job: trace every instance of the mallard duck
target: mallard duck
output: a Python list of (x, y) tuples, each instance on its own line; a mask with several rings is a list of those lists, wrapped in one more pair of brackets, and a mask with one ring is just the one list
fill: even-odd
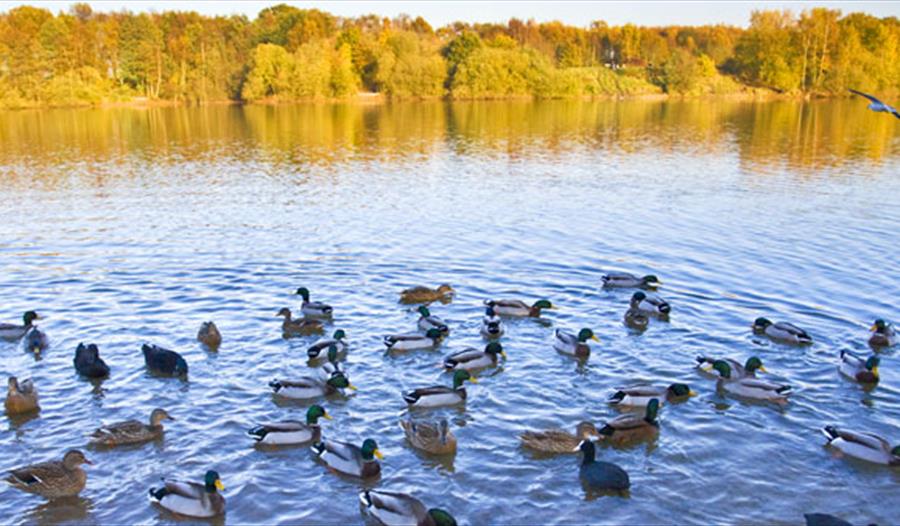
[(591, 440), (583, 440), (573, 451), (580, 451), (584, 454), (579, 472), (583, 484), (594, 490), (627, 490), (630, 486), (630, 480), (626, 471), (614, 464), (595, 460), (596, 448)]
[(371, 478), (379, 475), (381, 470), (380, 465), (376, 459), (383, 459), (383, 455), (379, 452), (376, 441), (368, 437), (363, 442), (361, 447), (349, 443), (333, 440), (324, 440), (315, 444), (311, 448), (314, 454), (322, 460), (330, 469), (344, 474), (362, 478)]
[(7, 415), (17, 415), (29, 413), (40, 409), (38, 402), (38, 393), (31, 379), (27, 379), (19, 383), (15, 376), (10, 376), (8, 380), (8, 392), (5, 401), (5, 408)]
[(400, 425), (404, 432), (407, 439), (413, 447), (435, 455), (443, 455), (455, 453), (457, 446), (457, 441), (450, 429), (447, 419), (441, 419), (437, 424), (429, 422), (418, 421), (400, 421)]
[(529, 306), (524, 302), (520, 300), (485, 300), (484, 304), (492, 308), (497, 315), (511, 317), (539, 317), (543, 309), (553, 309), (555, 308), (550, 301), (543, 299), (535, 302), (533, 305)]
[(657, 399), (660, 405), (666, 402), (675, 402), (683, 400), (696, 395), (687, 384), (679, 383), (674, 383), (667, 386), (637, 385), (618, 389), (607, 401), (612, 405), (627, 407), (646, 407), (652, 399)]
[(435, 301), (445, 301), (453, 297), (454, 291), (450, 284), (442, 284), (437, 289), (433, 289), (422, 286), (417, 286), (403, 290), (400, 294), (400, 303), (405, 304), (410, 304), (431, 303)]
[(33, 326), (33, 321), (43, 319), (34, 311), (28, 311), (23, 314), (23, 325), (19, 325), (6, 323), (0, 323), (0, 338), (11, 341), (17, 340), (23, 337)]
[(24, 340), (24, 346), (26, 350), (35, 354), (39, 354), (49, 346), (49, 339), (46, 334), (34, 325), (27, 333)]
[(839, 368), (840, 373), (861, 383), (870, 384), (877, 383), (879, 380), (878, 366), (880, 361), (879, 357), (874, 355), (865, 359), (843, 349), (840, 353), (841, 362)]
[(544, 453), (570, 453), (577, 451), (581, 441), (600, 436), (594, 424), (583, 420), (576, 426), (575, 435), (562, 429), (551, 429), (536, 431), (526, 431), (520, 434), (520, 439), (523, 446), (529, 449)]
[(319, 367), (319, 370), (326, 379), (331, 377), (335, 373), (340, 373), (345, 375), (345, 372), (342, 370), (338, 361), (339, 358), (337, 346), (333, 344), (329, 346), (327, 354), (327, 361)]
[(144, 344), (142, 347), (146, 365), (151, 371), (157, 374), (180, 376), (185, 376), (188, 372), (188, 366), (185, 360), (179, 353), (150, 344)]
[(630, 306), (644, 313), (654, 315), (661, 318), (666, 318), (670, 314), (671, 308), (668, 302), (656, 295), (650, 296), (641, 291), (637, 291), (632, 296), (630, 302)]
[(500, 342), (489, 342), (483, 351), (473, 348), (469, 348), (452, 354), (444, 358), (443, 365), (446, 370), (454, 370), (463, 369), (471, 371), (498, 366), (499, 357), (507, 358)]
[(443, 320), (439, 317), (431, 314), (428, 308), (424, 306), (420, 306), (417, 310), (421, 316), (416, 323), (419, 330), (426, 331), (433, 329), (437, 329), (441, 334), (445, 336), (449, 334), (449, 328)]
[(477, 380), (466, 370), (461, 369), (455, 371), (453, 377), (453, 387), (441, 386), (434, 386), (423, 388), (419, 388), (403, 394), (403, 398), (410, 407), (427, 408), (455, 405), (465, 403), (467, 396), (466, 390), (462, 383), (467, 380), (477, 384)]
[(427, 509), (421, 501), (407, 494), (382, 490), (366, 490), (359, 494), (359, 500), (367, 515), (379, 524), (386, 526), (456, 526), (457, 522), (448, 512), (435, 508)]
[(248, 435), (254, 438), (257, 444), (266, 445), (289, 445), (306, 443), (312, 441), (317, 442), (321, 440), (321, 428), (318, 422), (318, 418), (333, 419), (322, 406), (316, 404), (309, 407), (306, 413), (306, 423), (292, 420), (260, 424), (248, 431)]
[(558, 329), (555, 332), (555, 336), (554, 349), (561, 353), (581, 358), (585, 358), (589, 356), (591, 351), (590, 346), (585, 342), (589, 339), (599, 342), (599, 338), (595, 335), (591, 329), (584, 328), (579, 331), (578, 335)]
[(623, 317), (623, 323), (630, 328), (640, 331), (645, 330), (649, 324), (649, 318), (645, 313), (634, 307), (630, 307), (625, 313)]
[(157, 408), (151, 412), (148, 425), (136, 420), (130, 420), (100, 427), (91, 434), (90, 444), (94, 446), (104, 446), (108, 447), (141, 443), (151, 441), (162, 437), (164, 430), (162, 420), (176, 420), (163, 409)]
[[(756, 371), (763, 372), (767, 372), (761, 360), (756, 356), (751, 356), (746, 361), (744, 365), (733, 359), (729, 358), (720, 359), (729, 365), (732, 379), (745, 378), (756, 378)], [(699, 368), (705, 372), (719, 376), (719, 372), (711, 367), (719, 359), (702, 356), (698, 356), (696, 359)]]
[(816, 513), (809, 513), (804, 514), (805, 526), (853, 526), (853, 524), (830, 514)]
[(872, 333), (868, 341), (871, 346), (878, 347), (889, 347), (895, 345), (897, 339), (897, 335), (894, 326), (882, 319), (876, 319), (870, 330)]
[(874, 434), (866, 432), (858, 432), (833, 426), (825, 426), (822, 431), (828, 439), (828, 444), (849, 456), (875, 463), (896, 466), (900, 465), (900, 445), (891, 447), (887, 440)]
[(209, 321), (202, 324), (198, 332), (197, 339), (210, 350), (217, 350), (221, 344), (222, 336), (214, 322)]
[(616, 445), (623, 445), (632, 442), (651, 439), (659, 434), (659, 422), (656, 420), (660, 403), (659, 399), (653, 398), (648, 402), (643, 416), (631, 413), (623, 414), (609, 421), (599, 430), (600, 438), (604, 442)]
[(292, 319), (292, 314), (289, 308), (282, 308), (275, 317), (281, 316), (284, 317), (282, 324), (283, 337), (288, 338), (294, 336), (298, 336), (316, 334), (322, 334), (324, 330), (322, 323), (314, 320), (310, 320), (303, 318), (296, 320)]
[(61, 461), (49, 461), (10, 470), (5, 481), (15, 488), (30, 493), (39, 495), (47, 499), (55, 499), (76, 496), (84, 489), (87, 477), (85, 472), (79, 467), (83, 464), (92, 464), (80, 450), (68, 450)]
[(313, 362), (320, 361), (327, 358), (329, 348), (334, 345), (338, 356), (342, 357), (346, 354), (348, 346), (345, 331), (341, 329), (337, 329), (333, 334), (332, 338), (324, 338), (317, 341), (307, 349), (309, 360)]
[(487, 306), (482, 322), (480, 330), (482, 337), (489, 340), (498, 339), (503, 336), (505, 329), (500, 316), (496, 314), (493, 307)]
[(326, 318), (333, 316), (333, 308), (325, 303), (319, 302), (310, 302), (309, 298), (310, 298), (309, 290), (303, 286), (297, 289), (296, 294), (301, 296), (303, 299), (301, 306), (301, 312), (305, 317)]
[(385, 336), (383, 341), (389, 351), (404, 351), (434, 349), (440, 342), (443, 336), (438, 329), (429, 329), (425, 335), (415, 333)]
[(602, 276), (601, 279), (605, 288), (657, 288), (662, 284), (655, 275), (647, 275), (642, 277), (638, 277), (632, 274), (624, 272), (611, 272)]
[(151, 501), (174, 513), (186, 516), (204, 518), (215, 517), (221, 515), (225, 512), (226, 499), (217, 491), (223, 491), (224, 487), (217, 472), (210, 470), (205, 475), (204, 484), (168, 479), (163, 479), (164, 486), (160, 488), (150, 488), (149, 493)]
[(755, 320), (752, 326), (754, 333), (763, 334), (772, 339), (786, 343), (802, 345), (812, 343), (812, 338), (806, 331), (792, 324), (784, 322), (773, 323), (764, 317), (760, 317)]
[(100, 357), (97, 345), (93, 344), (85, 345), (79, 342), (73, 362), (76, 370), (79, 374), (88, 378), (104, 378), (109, 376), (110, 369), (107, 365)]
[(772, 402), (779, 404), (786, 404), (791, 393), (791, 386), (752, 378), (732, 378), (731, 368), (727, 362), (718, 359), (713, 365), (713, 369), (717, 371), (720, 376), (717, 384), (727, 392), (737, 396), (749, 399)]
[(290, 380), (274, 380), (269, 383), (275, 394), (284, 398), (297, 399), (310, 399), (333, 395), (343, 389), (347, 389), (356, 390), (344, 373), (335, 371), (327, 381), (320, 378), (310, 376), (306, 376)]

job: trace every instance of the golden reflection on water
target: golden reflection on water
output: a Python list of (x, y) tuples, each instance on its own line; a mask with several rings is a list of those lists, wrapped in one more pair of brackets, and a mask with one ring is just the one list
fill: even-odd
[(636, 153), (649, 148), (719, 154), (735, 151), (743, 168), (784, 165), (799, 170), (841, 166), (847, 160), (877, 162), (890, 155), (900, 129), (891, 116), (871, 113), (859, 100), (781, 101), (760, 102), (720, 99), (693, 99), (680, 101), (589, 101), (417, 102), (374, 104), (314, 104), (283, 106), (223, 106), (120, 109), (17, 111), (0, 113), (0, 159), (6, 172), (20, 163), (50, 164), (97, 160), (136, 155), (165, 160), (200, 160), (212, 157), (260, 155), (273, 161), (326, 166), (354, 159), (401, 160), (447, 150), (457, 154), (500, 155), (526, 160), (536, 155), (558, 157), (579, 148), (604, 148), (620, 154)]

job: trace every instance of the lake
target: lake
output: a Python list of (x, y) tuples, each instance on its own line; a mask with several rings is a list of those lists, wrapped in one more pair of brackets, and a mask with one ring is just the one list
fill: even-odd
[[(0, 516), (8, 523), (171, 523), (174, 517), (150, 505), (146, 492), (164, 475), (200, 481), (208, 468), (221, 472), (229, 524), (361, 524), (357, 495), (364, 486), (412, 492), (428, 505), (449, 509), (462, 524), (636, 523), (801, 523), (805, 512), (828, 512), (858, 524), (896, 522), (900, 471), (837, 457), (818, 430), (825, 424), (850, 426), (900, 442), (900, 367), (895, 350), (881, 350), (882, 382), (868, 392), (837, 374), (839, 350), (869, 353), (867, 328), (878, 317), (899, 321), (900, 125), (889, 115), (871, 113), (857, 100), (747, 102), (733, 100), (489, 102), (18, 111), (0, 113), (0, 255), (3, 322), (17, 322), (29, 308), (40, 312), (51, 344), (38, 361), (17, 343), (0, 343), (3, 374), (35, 378), (43, 408), (35, 418), (0, 419), (0, 470), (59, 457), (67, 448), (86, 447), (88, 433), (102, 424), (134, 418), (144, 421), (153, 407), (165, 407), (176, 419), (159, 442), (107, 451), (88, 449), (88, 485), (79, 498), (50, 503), (1, 485)], [(358, 443), (374, 437), (384, 455), (381, 480), (365, 484), (327, 472), (305, 446), (257, 450), (245, 431), (260, 421), (303, 418), (307, 405), (274, 399), (267, 381), (310, 373), (305, 350), (317, 337), (282, 339), (277, 311), (300, 308), (299, 286), (335, 308), (327, 333), (342, 327), (352, 342), (345, 367), (358, 392), (322, 401), (335, 420), (322, 422), (324, 436)], [(578, 479), (578, 455), (539, 456), (520, 448), (519, 432), (613, 418), (620, 413), (605, 402), (615, 388), (640, 381), (688, 383), (700, 396), (661, 409), (659, 439), (633, 448), (598, 447), (598, 457), (626, 468), (633, 486), (625, 497), (587, 494)], [(409, 416), (401, 392), (451, 380), (437, 366), (446, 353), (484, 344), (478, 333), (485, 298), (549, 299), (560, 308), (536, 320), (511, 321), (501, 341), (509, 357), (500, 369), (481, 373), (465, 407), (414, 415), (446, 417), (460, 443), (454, 458), (432, 458), (409, 447), (397, 422)], [(730, 398), (694, 368), (696, 355), (762, 358), (771, 379), (793, 385), (792, 401), (784, 408)], [(457, 289), (453, 303), (431, 307), (452, 330), (440, 349), (387, 357), (381, 337), (415, 330), (416, 314), (397, 302), (402, 288), (448, 282)], [(641, 334), (621, 323), (632, 290), (602, 290), (600, 276), (611, 270), (658, 274), (673, 310), (669, 323), (656, 320)], [(752, 335), (749, 324), (758, 316), (794, 322), (810, 331), (816, 343), (804, 349), (776, 344)], [(140, 350), (145, 341), (180, 351), (191, 366), (187, 382), (148, 374)], [(552, 350), (554, 328), (576, 330), (590, 326), (600, 338), (587, 361), (573, 360)], [(78, 342), (96, 342), (113, 373), (100, 384), (78, 378), (71, 363)], [(219, 352), (208, 352), (195, 339), (205, 320), (215, 320), (225, 338)]]

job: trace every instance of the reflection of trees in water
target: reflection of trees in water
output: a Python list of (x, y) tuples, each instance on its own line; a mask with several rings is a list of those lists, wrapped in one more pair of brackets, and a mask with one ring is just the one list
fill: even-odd
[(8, 112), (0, 113), (0, 157), (8, 167), (24, 161), (50, 164), (133, 159), (155, 162), (216, 161), (223, 157), (323, 167), (350, 160), (409, 160), (447, 150), (458, 154), (497, 155), (520, 159), (560, 156), (577, 149), (602, 149), (623, 155), (650, 148), (712, 154), (736, 151), (742, 163), (810, 168), (837, 166), (846, 160), (879, 160), (888, 154), (898, 128), (893, 119), (867, 112), (859, 101), (845, 100), (753, 102), (723, 99), (590, 101), (584, 100), (547, 101), (413, 102), (377, 104), (307, 104), (284, 106), (218, 106), (129, 109), (57, 110)]

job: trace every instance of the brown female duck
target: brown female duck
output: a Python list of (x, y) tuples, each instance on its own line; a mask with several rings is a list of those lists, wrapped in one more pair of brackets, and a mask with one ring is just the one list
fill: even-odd
[(84, 489), (86, 482), (86, 473), (80, 468), (80, 464), (92, 464), (80, 450), (71, 450), (66, 452), (62, 460), (44, 462), (11, 470), (5, 480), (15, 488), (29, 493), (36, 494), (48, 499), (54, 499), (78, 495)]
[(141, 443), (151, 441), (162, 437), (164, 430), (162, 420), (176, 420), (163, 409), (157, 408), (151, 412), (148, 425), (136, 420), (130, 420), (101, 427), (95, 430), (91, 435), (91, 446), (106, 446), (110, 447), (124, 445)]
[(32, 380), (28, 379), (19, 383), (16, 377), (12, 376), (8, 378), (8, 392), (5, 401), (5, 407), (7, 415), (18, 415), (40, 410), (38, 402), (38, 394)]

